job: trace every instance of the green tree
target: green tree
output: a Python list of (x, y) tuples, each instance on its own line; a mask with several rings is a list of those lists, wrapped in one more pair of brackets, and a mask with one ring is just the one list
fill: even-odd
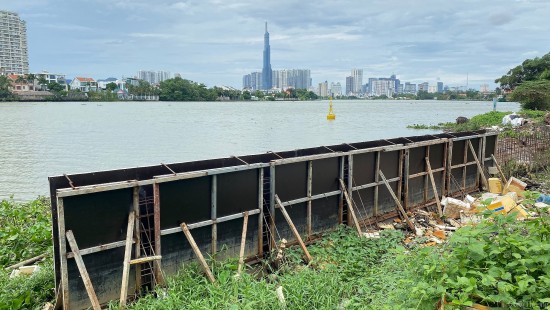
[(64, 90), (65, 89), (64, 86), (54, 81), (47, 83), (47, 89), (51, 91), (51, 92), (58, 93)]
[(42, 76), (38, 78), (38, 83), (40, 86), (40, 90), (44, 90), (48, 84), (48, 81)]
[(537, 80), (542, 78), (547, 79), (550, 75), (547, 71), (550, 70), (550, 53), (549, 53), (540, 58), (538, 57), (533, 59), (529, 59), (525, 60), (522, 64), (515, 67), (509, 70), (508, 73), (499, 78), (495, 80), (495, 83), (500, 83), (500, 88), (507, 90), (512, 90), (516, 87), (524, 82)]
[(550, 110), (550, 80), (540, 80), (538, 81), (530, 81), (524, 82), (515, 88), (510, 97), (512, 100), (520, 102), (524, 109), (537, 110)]
[(13, 96), (10, 90), (9, 89), (10, 85), (10, 81), (6, 76), (0, 75), (0, 100), (3, 101), (13, 100)]
[(110, 92), (112, 92), (118, 87), (116, 83), (112, 82), (111, 82), (106, 85), (106, 89)]
[(250, 100), (251, 98), (251, 93), (249, 91), (245, 91), (241, 94), (243, 95), (243, 99), (246, 100)]

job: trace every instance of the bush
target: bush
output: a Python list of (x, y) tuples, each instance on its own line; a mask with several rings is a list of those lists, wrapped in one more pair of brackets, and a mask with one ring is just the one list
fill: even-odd
[(537, 81), (528, 81), (521, 84), (515, 88), (510, 97), (513, 100), (520, 102), (523, 109), (538, 110), (550, 110), (550, 80), (539, 80)]
[(52, 233), (50, 204), (46, 197), (40, 197), (33, 201), (25, 203), (15, 202), (13, 199), (0, 201), (0, 267), (4, 267), (35, 256), (45, 253), (51, 248), (52, 244), (51, 233)]

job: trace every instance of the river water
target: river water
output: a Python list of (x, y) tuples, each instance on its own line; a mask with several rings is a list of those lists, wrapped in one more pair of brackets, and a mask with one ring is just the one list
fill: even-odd
[[(327, 121), (328, 101), (300, 102), (127, 102), (75, 103), (71, 102), (25, 103), (0, 103), (0, 199), (13, 196), (15, 200), (29, 200), (41, 195), (48, 195), (48, 176), (105, 170), (223, 157), (234, 155), (243, 155), (310, 147), (434, 133), (439, 131), (406, 129), (409, 124), (435, 124), (442, 122), (454, 121), (457, 116), (469, 117), (492, 110), (492, 102), (422, 101), (334, 101), (335, 121)], [(498, 103), (497, 109), (501, 111), (518, 111), (518, 103)]]

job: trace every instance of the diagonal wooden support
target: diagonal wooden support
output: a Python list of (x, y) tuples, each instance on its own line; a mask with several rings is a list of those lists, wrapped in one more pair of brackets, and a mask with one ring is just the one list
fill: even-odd
[(244, 264), (244, 255), (246, 240), (247, 229), (248, 223), (248, 215), (249, 217), (248, 211), (244, 211), (244, 217), (242, 233), (241, 240), (240, 251), (238, 268), (237, 275), (240, 275)]
[(402, 206), (399, 200), (396, 196), (393, 190), (389, 184), (385, 176), (381, 170), (380, 169), (379, 174), (387, 188), (390, 194), (394, 200), (400, 212), (405, 219), (410, 229), (415, 233), (416, 229), (412, 222), (410, 220)]
[(503, 172), (494, 155), (493, 153), (491, 156), (496, 167), (499, 172), (501, 179), (504, 185), (505, 184), (507, 183), (507, 180)]
[(72, 252), (73, 252), (76, 263), (87, 292), (93, 308), (95, 310), (100, 310), (101, 308), (100, 304), (95, 293), (93, 286), (79, 250), (78, 246), (74, 237), (72, 230), (68, 230), (66, 233), (66, 237)]
[(203, 269), (211, 283), (215, 283), (216, 281), (208, 265), (201, 252), (196, 243), (189, 230), (189, 229), (185, 223), (181, 223), (180, 226), (192, 248), (200, 263)]
[(287, 212), (278, 196), (278, 195), (275, 194), (275, 199), (282, 213), (290, 227), (293, 233), (304, 253), (306, 257), (307, 263), (311, 262), (312, 258), (307, 249), (305, 244)]
[(488, 189), (488, 183), (483, 170), (480, 162), (474, 149), (472, 144), (470, 140), (468, 140), (468, 145), (471, 152), (477, 165), (478, 169), (479, 169), (482, 180), (485, 187), (483, 188)]
[(439, 197), (439, 196), (434, 178), (432, 168), (431, 170), (431, 165), (428, 157), (425, 157), (425, 159), (429, 176), (430, 178), (433, 191), (436, 202), (438, 208), (438, 212), (439, 216), (443, 216), (441, 204)]
[(120, 297), (120, 309), (125, 309), (128, 290), (130, 266), (131, 255), (132, 251), (132, 245), (134, 229), (135, 221), (135, 214), (133, 210), (129, 214), (128, 219), (126, 239), (124, 260), (123, 263), (123, 271), (121, 288)]
[(354, 211), (352, 202), (348, 194), (344, 183), (342, 179), (339, 179), (340, 186), (349, 207), (349, 209), (348, 209), (350, 212), (359, 236), (361, 237), (362, 233), (358, 220)]

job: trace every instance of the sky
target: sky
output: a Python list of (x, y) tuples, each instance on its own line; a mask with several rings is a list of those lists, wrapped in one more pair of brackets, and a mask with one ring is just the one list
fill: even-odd
[(441, 81), (450, 86), (468, 86), (473, 89), (485, 83), (495, 88), (494, 80), (526, 59), (542, 56), (550, 51), (550, 0), (415, 0), (352, 0), (330, 1), (281, 0), (275, 1), (241, 0), (189, 0), (183, 1), (150, 0), (0, 0), (0, 9), (17, 12), (27, 23), (30, 72), (46, 71), (65, 74), (69, 80), (78, 75), (98, 79), (135, 76), (139, 70), (168, 71), (181, 74), (183, 78), (213, 86), (225, 85), (241, 88), (243, 75), (262, 69), (264, 22), (268, 22), (271, 41), (271, 64), (273, 69), (310, 69), (313, 85), (324, 81), (344, 83), (353, 68), (363, 69), (363, 83), (370, 77), (388, 77), (393, 73), (404, 82), (420, 83)]

